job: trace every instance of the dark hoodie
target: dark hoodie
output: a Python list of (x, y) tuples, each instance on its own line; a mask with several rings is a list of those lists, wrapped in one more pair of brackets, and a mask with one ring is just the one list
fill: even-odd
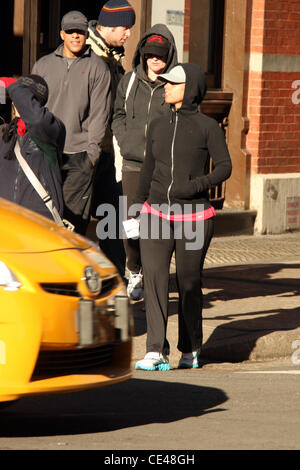
[[(169, 207), (174, 204), (189, 204), (192, 212), (197, 210), (196, 204), (203, 204), (205, 209), (209, 208), (208, 190), (216, 186), (228, 178), (231, 173), (231, 161), (225, 140), (224, 133), (215, 120), (205, 115), (200, 111), (199, 106), (206, 93), (205, 74), (198, 65), (190, 64), (181, 64), (186, 74), (186, 83), (184, 99), (180, 109), (176, 110), (174, 106), (170, 106), (168, 115), (152, 121), (148, 131), (148, 138), (145, 162), (142, 169), (135, 202), (143, 204), (146, 200), (149, 204), (167, 204)], [(209, 165), (210, 155), (213, 162), (213, 170), (209, 173)]]
[(148, 78), (145, 70), (142, 49), (148, 37), (154, 34), (161, 35), (169, 41), (170, 45), (167, 63), (164, 73), (172, 69), (177, 63), (177, 51), (174, 38), (169, 29), (164, 24), (156, 24), (144, 34), (138, 44), (133, 58), (132, 67), (136, 76), (126, 103), (126, 111), (125, 108), (125, 101), (126, 93), (132, 72), (130, 72), (123, 77), (119, 84), (115, 103), (112, 127), (113, 132), (118, 142), (123, 159), (123, 166), (132, 169), (140, 169), (145, 157), (147, 129), (152, 119), (168, 114), (168, 107), (164, 101), (164, 84), (160, 79), (153, 82)]

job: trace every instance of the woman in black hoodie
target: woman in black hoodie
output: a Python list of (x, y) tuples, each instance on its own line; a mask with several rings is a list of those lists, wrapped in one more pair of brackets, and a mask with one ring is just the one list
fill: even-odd
[[(118, 87), (115, 103), (112, 127), (113, 133), (119, 145), (121, 154), (123, 158), (122, 177), (123, 194), (127, 197), (127, 207), (131, 206), (138, 184), (140, 172), (145, 156), (148, 126), (152, 119), (168, 114), (168, 108), (164, 100), (164, 82), (158, 79), (158, 74), (171, 70), (177, 63), (177, 52), (173, 35), (164, 24), (156, 24), (143, 35), (137, 46), (132, 63), (133, 71), (125, 75), (121, 80)], [(127, 257), (127, 266), (130, 274), (127, 290), (128, 296), (134, 300), (140, 300), (143, 296), (143, 276), (141, 270), (139, 240), (123, 240)]]
[[(140, 180), (135, 202), (143, 205), (141, 211), (141, 232), (140, 239), (142, 263), (144, 276), (145, 301), (147, 321), (147, 353), (144, 359), (135, 364), (137, 369), (150, 370), (169, 370), (169, 344), (166, 337), (168, 310), (168, 287), (170, 262), (174, 251), (176, 258), (176, 274), (179, 296), (179, 307), (178, 316), (179, 328), (178, 349), (183, 353), (179, 363), (180, 368), (199, 368), (199, 356), (202, 343), (202, 296), (201, 283), (204, 260), (213, 234), (213, 223), (215, 212), (209, 201), (208, 191), (228, 178), (231, 173), (231, 161), (223, 133), (216, 121), (202, 114), (199, 106), (206, 93), (205, 74), (199, 66), (192, 64), (179, 64), (168, 73), (159, 76), (165, 81), (165, 100), (170, 106), (169, 115), (153, 120), (149, 127), (146, 157), (140, 176)], [(213, 159), (213, 171), (209, 173), (209, 157)]]

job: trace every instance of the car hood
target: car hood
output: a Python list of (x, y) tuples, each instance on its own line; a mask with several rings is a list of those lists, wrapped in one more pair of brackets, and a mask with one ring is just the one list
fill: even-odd
[(0, 252), (5, 253), (18, 253), (23, 252), (34, 253), (70, 249), (86, 249), (91, 245), (88, 240), (75, 233), (72, 233), (66, 229), (60, 227), (50, 220), (20, 206), (0, 198)]

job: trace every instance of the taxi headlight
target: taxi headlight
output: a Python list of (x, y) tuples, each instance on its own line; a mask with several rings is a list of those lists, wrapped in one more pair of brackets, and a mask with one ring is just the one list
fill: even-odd
[(85, 268), (84, 273), (84, 277), (82, 278), (85, 282), (88, 288), (93, 294), (97, 294), (101, 291), (102, 285), (101, 279), (99, 275), (92, 267), (89, 266)]
[(4, 288), (5, 290), (14, 291), (21, 287), (21, 284), (10, 269), (9, 269), (5, 263), (0, 261), (0, 288)]

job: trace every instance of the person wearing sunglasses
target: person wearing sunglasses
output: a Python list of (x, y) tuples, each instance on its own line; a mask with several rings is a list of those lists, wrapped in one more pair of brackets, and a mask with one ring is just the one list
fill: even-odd
[[(122, 171), (122, 182), (123, 194), (127, 199), (127, 209), (131, 207), (134, 195), (138, 185), (140, 172), (145, 156), (146, 144), (149, 125), (154, 118), (168, 114), (168, 108), (164, 100), (164, 86), (163, 81), (159, 79), (159, 74), (170, 70), (177, 62), (177, 50), (174, 38), (170, 30), (164, 24), (156, 24), (142, 36), (136, 48), (132, 64), (132, 72), (127, 73), (121, 80), (117, 90), (112, 127), (113, 133), (118, 143), (123, 160)], [(139, 240), (125, 238), (124, 243), (127, 259), (127, 266), (129, 273), (127, 292), (129, 298), (136, 301), (143, 299), (143, 274), (140, 253)]]

